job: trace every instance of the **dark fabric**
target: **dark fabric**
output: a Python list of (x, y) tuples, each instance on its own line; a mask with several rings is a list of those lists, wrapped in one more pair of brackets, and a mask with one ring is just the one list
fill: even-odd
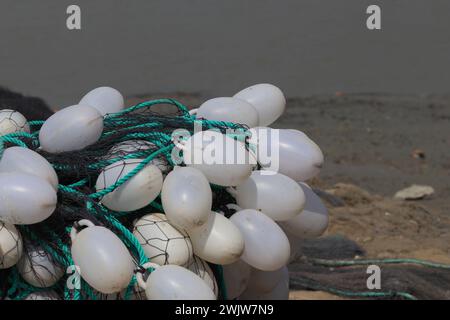
[(25, 96), (19, 93), (11, 91), (3, 87), (0, 87), (0, 109), (10, 109), (15, 110), (19, 112), (24, 115), (27, 120), (44, 120), (51, 116), (53, 112), (45, 102), (45, 101), (40, 98), (34, 97)]

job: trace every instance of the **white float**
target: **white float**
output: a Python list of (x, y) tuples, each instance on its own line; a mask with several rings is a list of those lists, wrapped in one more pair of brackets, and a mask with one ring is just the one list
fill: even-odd
[(208, 181), (201, 171), (190, 167), (175, 167), (173, 171), (169, 173), (165, 179), (162, 187), (161, 196), (162, 205), (164, 209), (165, 213), (171, 224), (183, 230), (189, 230), (202, 225), (207, 221), (211, 214), (212, 200), (212, 192)]
[[(151, 149), (156, 150), (157, 148), (154, 143), (144, 140), (126, 140), (115, 145), (109, 150), (108, 155), (105, 156), (104, 159), (107, 160), (113, 159), (119, 157), (123, 157), (131, 153), (143, 152)], [(170, 169), (169, 165), (165, 159), (160, 156), (158, 156), (151, 160), (149, 164), (153, 164), (159, 168), (163, 174), (167, 173)]]
[(52, 286), (64, 275), (65, 271), (62, 266), (55, 262), (48, 252), (39, 247), (32, 247), (28, 249), (26, 254), (23, 254), (17, 265), (17, 268), (22, 278), (28, 283), (33, 286), (43, 288)]
[(92, 107), (99, 111), (99, 113), (103, 116), (110, 113), (115, 113), (121, 111), (124, 107), (124, 99), (121, 93), (117, 90), (113, 88), (109, 87), (99, 87), (94, 89), (89, 92), (80, 100), (79, 105), (87, 105)]
[(39, 133), (39, 141), (43, 150), (52, 153), (57, 153), (80, 150), (98, 141), (102, 133), (103, 127), (103, 117), (96, 109), (89, 106), (79, 105), (74, 105), (65, 108), (57, 112), (47, 119), (42, 126)]
[(192, 110), (194, 114), (196, 114), (197, 118), (202, 118), (210, 120), (223, 121), (246, 125), (251, 128), (257, 126), (259, 122), (258, 113), (254, 106), (247, 102), (247, 101), (231, 97), (219, 97), (208, 100), (201, 105), (198, 109)]
[(279, 223), (278, 223), (286, 235), (288, 239), (290, 246), (290, 250), (291, 248), (289, 262), (290, 263), (294, 261), (299, 257), (301, 256), (302, 252), (302, 246), (304, 239), (298, 237), (294, 235), (287, 230)]
[(306, 202), (304, 210), (297, 216), (289, 220), (280, 222), (280, 225), (290, 233), (300, 238), (313, 238), (318, 237), (324, 233), (328, 226), (329, 219), (327, 209), (321, 200), (307, 184), (303, 183), (299, 183), (300, 186), (305, 194)]
[(192, 272), (182, 267), (175, 265), (170, 265), (160, 266), (149, 263), (144, 266), (151, 266), (156, 269), (152, 272), (151, 272), (146, 281), (143, 281), (142, 274), (138, 273), (136, 276), (139, 284), (145, 291), (148, 300), (215, 300), (216, 298), (214, 293), (205, 281)]
[(24, 300), (62, 300), (60, 296), (54, 291), (52, 290), (47, 290), (45, 291), (39, 291), (31, 293), (24, 298)]
[(277, 285), (286, 273), (288, 273), (288, 270), (286, 266), (284, 266), (279, 269), (274, 271), (263, 271), (253, 268), (252, 269), (250, 277), (247, 288), (247, 291), (262, 293), (268, 293), (272, 291)]
[(212, 212), (211, 216), (204, 225), (188, 231), (193, 247), (195, 254), (206, 261), (217, 264), (224, 265), (237, 261), (243, 252), (244, 248), (244, 240), (240, 231), (229, 219), (215, 212)]
[[(108, 208), (115, 211), (122, 211), (126, 212), (140, 209), (150, 204), (159, 194), (162, 188), (163, 178), (161, 171), (154, 165), (148, 164), (129, 180), (124, 183), (111, 192), (102, 197), (101, 202)], [(105, 189), (116, 184), (122, 178), (137, 167), (141, 163), (143, 159), (126, 159), (113, 163), (102, 170), (96, 182), (96, 188), (97, 192)]]
[(45, 180), (37, 176), (19, 172), (13, 172), (11, 173), (0, 173), (0, 193), (2, 201), (0, 203), (0, 220), (13, 224), (34, 224), (42, 221), (48, 218), (55, 210), (57, 202), (57, 195), (55, 189)]
[(257, 84), (242, 90), (233, 96), (246, 101), (255, 107), (259, 116), (259, 126), (268, 126), (277, 120), (283, 113), (285, 109), (286, 100), (282, 91), (276, 86), (269, 84)]
[(245, 244), (245, 248), (242, 254), (241, 259), (252, 267), (265, 271), (273, 271), (278, 269), (287, 264), (290, 256), (290, 248), (288, 239), (280, 227), (274, 221), (264, 214), (258, 211), (251, 209), (245, 209), (237, 212), (231, 216), (230, 220), (240, 231), (244, 239)]
[(229, 189), (231, 193), (235, 196), (238, 206), (244, 209), (255, 209), (261, 211), (275, 221), (283, 221), (291, 219), (298, 215), (303, 209), (305, 205), (305, 197), (301, 187), (294, 181), (288, 177), (278, 173), (263, 171), (254, 171), (249, 178), (235, 188), (235, 190)]
[(252, 268), (246, 263), (240, 259), (233, 263), (223, 266), (223, 277), (225, 285), (227, 292), (227, 299), (231, 300), (236, 298), (240, 296), (246, 289), (248, 285), (251, 274)]
[(239, 298), (239, 300), (289, 300), (289, 274), (287, 268), (283, 268), (283, 273), (280, 280), (272, 290), (268, 292), (260, 292), (252, 290), (246, 290)]
[(206, 177), (210, 183), (216, 184), (222, 186), (235, 186), (241, 183), (250, 176), (253, 167), (252, 160), (249, 153), (242, 142), (233, 139), (219, 132), (211, 130), (197, 132), (186, 141), (182, 146), (184, 163), (188, 166), (193, 167), (201, 171)]
[(74, 263), (80, 268), (82, 278), (92, 287), (102, 293), (108, 294), (123, 291), (129, 284), (134, 272), (134, 265), (132, 257), (123, 242), (111, 231), (105, 227), (95, 226), (89, 220), (82, 220), (77, 224), (87, 227), (77, 233), (76, 229), (72, 227), (71, 237), (72, 241), (71, 252)]
[(276, 171), (289, 177), (298, 182), (308, 180), (318, 175), (323, 165), (324, 160), (324, 156), (317, 144), (301, 131), (289, 129), (273, 129), (265, 127), (250, 128), (251, 136), (249, 143), (257, 148), (255, 153), (259, 162), (264, 170)]
[(30, 133), (30, 128), (28, 124), (27, 120), (22, 114), (17, 111), (9, 109), (2, 109), (0, 112), (0, 136), (12, 133), (19, 132), (23, 132)]
[(170, 224), (166, 216), (160, 213), (154, 213), (143, 216), (134, 223), (133, 233), (141, 245), (146, 255), (150, 260), (152, 262), (160, 265), (169, 264), (173, 264), (182, 266), (187, 264), (193, 257), (192, 245), (188, 236), (183, 232), (178, 230)]
[(219, 291), (218, 285), (213, 272), (211, 268), (209, 266), (207, 262), (198, 257), (194, 255), (190, 262), (188, 264), (186, 268), (194, 273), (200, 277), (211, 289), (214, 293), (216, 298), (218, 297)]
[(54, 169), (46, 159), (36, 152), (32, 150), (22, 147), (14, 146), (8, 148), (4, 151), (0, 161), (0, 173), (5, 172), (21, 172), (37, 176), (49, 182), (56, 191), (58, 188), (58, 177)]
[(13, 266), (18, 262), (22, 255), (23, 251), (23, 242), (20, 233), (14, 225), (0, 221), (0, 270), (9, 268)]
[(148, 141), (144, 140), (126, 140), (116, 144), (110, 149), (108, 153), (104, 158), (108, 160), (113, 159), (119, 157), (123, 157), (129, 154), (148, 150), (152, 148), (156, 148), (154, 144)]

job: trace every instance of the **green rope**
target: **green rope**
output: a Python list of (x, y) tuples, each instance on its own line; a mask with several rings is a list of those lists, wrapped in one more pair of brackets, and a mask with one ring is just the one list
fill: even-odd
[(374, 265), (383, 264), (414, 264), (423, 266), (428, 267), (442, 269), (450, 269), (450, 265), (427, 261), (418, 259), (406, 258), (377, 259), (345, 260), (335, 260), (317, 259), (307, 258), (307, 261), (313, 263), (314, 265), (318, 265), (332, 267), (356, 266), (361, 265), (369, 265), (376, 264)]
[(167, 104), (176, 106), (183, 116), (187, 118), (187, 119), (191, 119), (190, 114), (189, 116), (189, 111), (186, 106), (177, 101), (173, 99), (155, 99), (157, 100), (152, 100), (140, 103), (136, 105), (123, 110), (119, 112), (106, 115), (104, 120), (106, 124), (107, 123), (114, 119), (136, 111), (140, 109), (147, 108), (159, 104)]
[(126, 290), (124, 297), (125, 300), (130, 300), (131, 295), (134, 291), (136, 283), (137, 283), (136, 277), (137, 276), (133, 275), (132, 279)]
[(132, 244), (135, 250), (137, 251), (139, 259), (139, 265), (142, 265), (148, 262), (149, 260), (146, 256), (144, 251), (142, 247), (136, 237), (126, 228), (113, 216), (106, 216), (106, 217), (114, 226), (117, 229), (121, 232), (126, 239), (128, 241)]
[(28, 121), (28, 125), (31, 126), (41, 126), (43, 125), (45, 121), (41, 120), (36, 120), (32, 121)]
[(13, 136), (6, 135), (1, 137), (1, 141), (3, 142), (1, 145), (1, 149), (2, 149), (1, 153), (3, 153), (4, 145), (4, 143), (8, 143), (8, 142), (16, 145), (22, 147), (27, 148), (27, 145), (19, 139)]
[[(86, 179), (83, 179), (79, 181), (69, 185), (68, 184), (68, 188), (71, 189), (78, 187), (84, 186), (88, 181), (88, 179), (84, 178)], [(60, 185), (59, 188), (64, 188), (64, 186), (62, 185)]]
[(222, 301), (223, 300), (228, 300), (227, 294), (227, 290), (226, 285), (224, 278), (223, 266), (219, 265), (215, 265), (216, 267), (217, 275), (216, 275), (218, 282), (217, 280), (219, 287), (219, 291), (221, 294)]
[(375, 291), (367, 291), (357, 292), (344, 290), (331, 287), (312, 282), (305, 279), (301, 280), (295, 279), (291, 279), (290, 282), (291, 284), (300, 286), (317, 291), (323, 291), (331, 293), (339, 296), (351, 298), (394, 298), (399, 297), (408, 300), (417, 300), (417, 298), (411, 294), (406, 292), (389, 291), (385, 292)]

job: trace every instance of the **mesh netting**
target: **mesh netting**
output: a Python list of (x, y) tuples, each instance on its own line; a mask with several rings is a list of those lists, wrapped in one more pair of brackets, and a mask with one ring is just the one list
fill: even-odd
[[(144, 215), (154, 212), (164, 212), (159, 197), (146, 207), (132, 212), (121, 212), (109, 210), (99, 202), (104, 196), (118, 188), (150, 163), (157, 165), (165, 173), (173, 168), (174, 162), (170, 155), (173, 148), (172, 133), (176, 130), (182, 129), (194, 134), (194, 124), (205, 130), (214, 129), (229, 134), (230, 130), (234, 130), (233, 136), (238, 139), (241, 134), (244, 142), (247, 128), (242, 125), (231, 123), (198, 119), (190, 115), (187, 108), (177, 101), (170, 99), (161, 99), (144, 102), (117, 113), (105, 115), (103, 133), (98, 142), (79, 151), (52, 154), (39, 149), (39, 130), (44, 121), (40, 120), (28, 121), (32, 133), (16, 132), (0, 137), (0, 156), (7, 147), (16, 145), (29, 148), (44, 156), (56, 170), (59, 179), (58, 202), (55, 212), (43, 222), (31, 225), (16, 225), (24, 240), (24, 256), (30, 261), (26, 265), (29, 276), (36, 279), (35, 286), (24, 280), (27, 275), (16, 266), (0, 270), (0, 297), (11, 299), (49, 299), (57, 297), (68, 299), (137, 299), (143, 298), (143, 291), (137, 286), (135, 275), (125, 291), (112, 295), (105, 295), (95, 291), (82, 278), (79, 288), (68, 285), (70, 273), (65, 272), (61, 279), (50, 286), (42, 286), (46, 280), (38, 278), (51, 273), (43, 262), (50, 260), (60, 270), (67, 270), (74, 265), (70, 251), (71, 242), (69, 234), (72, 227), (77, 225), (77, 221), (88, 219), (96, 225), (107, 227), (120, 237), (131, 253), (138, 271), (145, 272), (139, 267), (149, 261), (143, 250), (142, 245), (133, 234), (133, 222)], [(137, 165), (124, 175), (119, 174), (115, 183), (98, 190), (96, 182), (102, 170), (111, 164), (124, 166), (129, 159), (139, 159)], [(203, 278), (211, 277), (212, 288), (218, 293), (218, 288), (223, 286), (220, 266), (208, 265), (197, 258), (188, 267)], [(222, 205), (235, 202), (224, 188), (213, 185), (214, 209), (227, 213), (227, 208)], [(168, 243), (160, 243), (161, 254), (167, 259), (164, 247)], [(154, 106), (167, 106), (164, 112), (156, 111)], [(218, 278), (218, 286), (214, 278)], [(222, 291), (219, 296), (224, 297)]]
[(180, 233), (169, 235), (167, 231), (170, 227), (168, 219), (163, 215), (153, 215), (151, 216), (147, 215), (142, 217), (134, 224), (133, 233), (138, 239), (141, 245), (146, 251), (146, 255), (148, 258), (156, 263), (164, 265), (169, 264), (173, 264), (174, 262), (170, 254), (169, 246), (176, 246), (181, 249), (183, 249), (187, 252), (189, 257), (193, 255), (192, 248), (188, 235), (184, 233)]

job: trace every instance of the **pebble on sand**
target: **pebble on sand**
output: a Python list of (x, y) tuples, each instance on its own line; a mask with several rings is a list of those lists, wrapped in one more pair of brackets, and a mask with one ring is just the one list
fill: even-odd
[(394, 198), (406, 200), (417, 200), (422, 199), (426, 197), (428, 197), (434, 194), (434, 190), (431, 186), (421, 185), (413, 185), (409, 187), (399, 191), (395, 194)]

